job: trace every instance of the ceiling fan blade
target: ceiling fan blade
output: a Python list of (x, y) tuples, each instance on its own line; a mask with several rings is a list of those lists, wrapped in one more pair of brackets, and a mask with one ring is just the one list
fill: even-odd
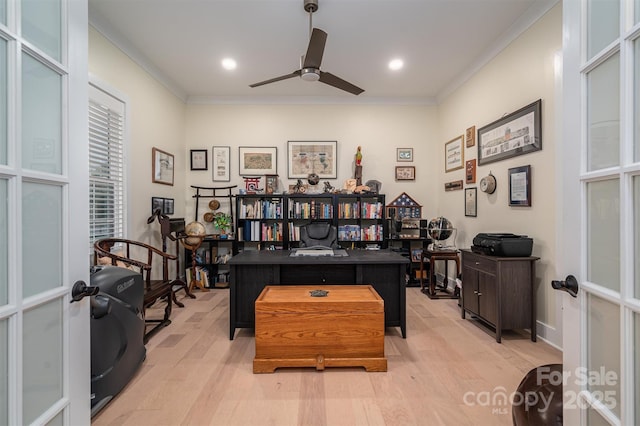
[(320, 76), (319, 81), (342, 90), (346, 91), (355, 95), (361, 94), (364, 90), (330, 73), (320, 71)]
[(267, 80), (256, 83), (250, 85), (252, 88), (260, 86), (287, 79), (299, 76), (301, 75), (301, 70), (297, 70), (292, 73)]
[(313, 28), (311, 36), (306, 54), (304, 58), (303, 68), (310, 68), (319, 69), (321, 64), (327, 37), (327, 33), (317, 28)]

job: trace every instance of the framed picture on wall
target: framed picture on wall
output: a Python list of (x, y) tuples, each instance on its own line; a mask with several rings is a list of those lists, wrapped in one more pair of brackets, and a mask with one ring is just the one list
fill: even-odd
[(163, 213), (164, 207), (164, 198), (160, 197), (152, 197), (151, 201), (152, 205), (152, 209), (151, 211), (152, 215), (156, 213), (155, 212), (159, 210), (160, 213)]
[(463, 145), (464, 135), (460, 135), (445, 144), (445, 172), (448, 172), (460, 169), (464, 167), (464, 156)]
[(251, 176), (269, 174), (277, 174), (277, 147), (251, 147), (241, 146), (239, 149), (239, 174), (242, 176)]
[(478, 130), (478, 165), (483, 165), (520, 155), (540, 150), (542, 149), (541, 118), (541, 100), (538, 100), (483, 127)]
[(288, 179), (305, 178), (311, 173), (315, 173), (322, 179), (337, 179), (337, 141), (288, 141), (287, 147), (288, 147), (287, 159), (288, 167)]
[(471, 188), (465, 188), (465, 216), (470, 217), (477, 217), (477, 190), (476, 186)]
[(197, 149), (195, 150), (190, 150), (190, 168), (192, 171), (197, 170), (208, 170), (208, 151), (205, 149)]
[(524, 166), (508, 169), (509, 183), (509, 206), (523, 206), (527, 207), (531, 206), (531, 165)]
[(174, 182), (174, 155), (154, 147), (152, 149), (152, 182), (173, 186)]
[(395, 177), (397, 181), (411, 181), (415, 180), (415, 166), (395, 166)]
[(401, 162), (412, 162), (413, 160), (413, 148), (397, 148), (397, 156), (396, 161)]
[(230, 146), (214, 146), (212, 149), (212, 169), (213, 173), (212, 178), (213, 181), (230, 181)]
[(168, 215), (173, 215), (174, 213), (174, 199), (172, 198), (164, 198), (163, 207), (163, 214)]

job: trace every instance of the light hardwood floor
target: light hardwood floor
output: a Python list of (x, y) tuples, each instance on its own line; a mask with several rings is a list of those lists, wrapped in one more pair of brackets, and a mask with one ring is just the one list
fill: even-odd
[(407, 338), (403, 339), (398, 328), (387, 328), (385, 340), (385, 354), (388, 360), (388, 371), (384, 373), (368, 373), (359, 368), (329, 369), (319, 372), (314, 369), (279, 369), (273, 374), (252, 374), (252, 363), (255, 352), (253, 330), (239, 329), (234, 340), (229, 340), (229, 291), (225, 289), (197, 293), (197, 299), (182, 299), (186, 308), (174, 308), (171, 324), (153, 337), (147, 345), (147, 357), (138, 373), (122, 392), (92, 420), (93, 425), (432, 425), (512, 425), (510, 405), (486, 404), (485, 397), (508, 395), (515, 391), (523, 376), (536, 365), (562, 362), (562, 353), (542, 341), (531, 342), (528, 333), (503, 332), (502, 344), (497, 344), (490, 330), (471, 319), (462, 320), (456, 300), (431, 300), (415, 288), (407, 288)]

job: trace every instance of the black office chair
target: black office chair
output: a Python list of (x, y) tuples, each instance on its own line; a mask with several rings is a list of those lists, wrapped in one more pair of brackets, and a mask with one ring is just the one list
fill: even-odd
[(339, 248), (337, 237), (337, 229), (328, 222), (313, 222), (306, 225), (301, 226), (300, 231), (300, 247), (316, 247), (318, 246), (330, 248)]

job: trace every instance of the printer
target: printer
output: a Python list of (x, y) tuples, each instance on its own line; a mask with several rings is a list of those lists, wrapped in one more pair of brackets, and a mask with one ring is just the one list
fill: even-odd
[(488, 255), (506, 257), (525, 257), (530, 256), (532, 252), (533, 240), (525, 235), (520, 235), (509, 233), (479, 233), (474, 237), (471, 249), (474, 252)]

